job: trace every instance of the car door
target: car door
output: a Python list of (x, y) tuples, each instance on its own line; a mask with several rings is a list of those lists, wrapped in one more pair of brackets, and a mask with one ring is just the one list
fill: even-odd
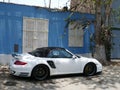
[[(81, 64), (79, 60), (80, 59), (68, 52), (64, 49), (54, 49), (56, 50), (52, 50), (49, 54), (48, 57), (52, 58), (52, 60), (53, 60), (56, 67), (56, 73), (59, 74), (64, 74), (75, 73), (79, 73), (80, 71), (80, 65), (81, 67), (80, 63)], [(72, 57), (74, 56), (74, 58)]]

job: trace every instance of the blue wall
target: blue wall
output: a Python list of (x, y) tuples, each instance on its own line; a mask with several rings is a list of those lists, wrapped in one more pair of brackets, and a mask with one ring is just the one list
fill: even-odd
[(119, 19), (120, 12), (120, 0), (113, 0), (112, 6), (111, 6), (113, 11), (112, 11), (111, 15), (111, 19), (110, 20), (112, 21), (110, 21), (112, 25), (112, 27), (120, 28), (120, 17)]
[(111, 54), (111, 58), (115, 59), (119, 59), (120, 57), (120, 29), (113, 29), (112, 32), (111, 45), (112, 45)]
[[(14, 4), (2, 3), (1, 1), (0, 6), (0, 54), (10, 54), (14, 52), (14, 44), (18, 44), (19, 46), (19, 53), (22, 53), (22, 43), (23, 35), (22, 37), (23, 31), (23, 17), (40, 18), (49, 19), (49, 35), (48, 46), (57, 46), (64, 47), (77, 54), (84, 53), (88, 53), (91, 51), (89, 50), (90, 44), (90, 38), (89, 40), (90, 35), (94, 32), (94, 24), (90, 24), (90, 25), (88, 28), (84, 29), (84, 46), (82, 47), (69, 47), (68, 44), (68, 28), (65, 28), (65, 27), (67, 23), (65, 20), (71, 13), (72, 12), (67, 12), (57, 11), (49, 9), (37, 7), (31, 6), (20, 5)], [(89, 14), (85, 14), (75, 13), (69, 18), (72, 20), (76, 20), (84, 18), (82, 17), (92, 20), (94, 20), (94, 15)]]

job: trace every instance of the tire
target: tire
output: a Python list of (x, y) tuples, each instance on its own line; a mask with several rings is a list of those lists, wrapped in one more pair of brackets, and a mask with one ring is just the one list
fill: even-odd
[(48, 78), (49, 76), (49, 68), (47, 66), (43, 65), (39, 65), (35, 67), (32, 72), (32, 77), (36, 79), (37, 80), (44, 80)]
[(91, 76), (95, 74), (96, 72), (96, 65), (93, 63), (90, 63), (86, 64), (86, 65), (84, 69), (84, 75), (87, 76)]

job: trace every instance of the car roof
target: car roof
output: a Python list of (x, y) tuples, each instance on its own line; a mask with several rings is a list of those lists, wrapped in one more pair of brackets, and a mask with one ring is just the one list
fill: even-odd
[[(41, 47), (43, 48), (38, 48), (30, 52), (27, 53), (34, 55), (35, 57), (37, 52), (37, 56), (42, 57), (46, 57), (49, 53), (50, 51), (58, 49), (56, 50), (65, 50), (65, 48), (57, 47)], [(38, 54), (39, 54), (39, 55), (38, 56)]]
[(47, 51), (45, 50), (50, 51), (54, 49), (65, 49), (61, 47), (41, 47), (43, 48), (39, 48), (35, 49), (38, 50)]

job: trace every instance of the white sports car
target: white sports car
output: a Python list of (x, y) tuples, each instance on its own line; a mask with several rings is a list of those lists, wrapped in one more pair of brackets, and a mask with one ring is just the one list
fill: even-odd
[(99, 72), (102, 72), (102, 66), (96, 59), (90, 58), (86, 58), (81, 56), (77, 56), (72, 53), (66, 49), (58, 47), (44, 47), (42, 48), (37, 48), (37, 49), (27, 53), (19, 54), (16, 55), (15, 53), (13, 56), (13, 60), (11, 60), (9, 67), (10, 68), (10, 72), (12, 75), (24, 77), (31, 77), (31, 76), (38, 80), (43, 80), (49, 77), (50, 76), (56, 75), (71, 74), (80, 73), (84, 73), (84, 75), (90, 76), (95, 74)]

